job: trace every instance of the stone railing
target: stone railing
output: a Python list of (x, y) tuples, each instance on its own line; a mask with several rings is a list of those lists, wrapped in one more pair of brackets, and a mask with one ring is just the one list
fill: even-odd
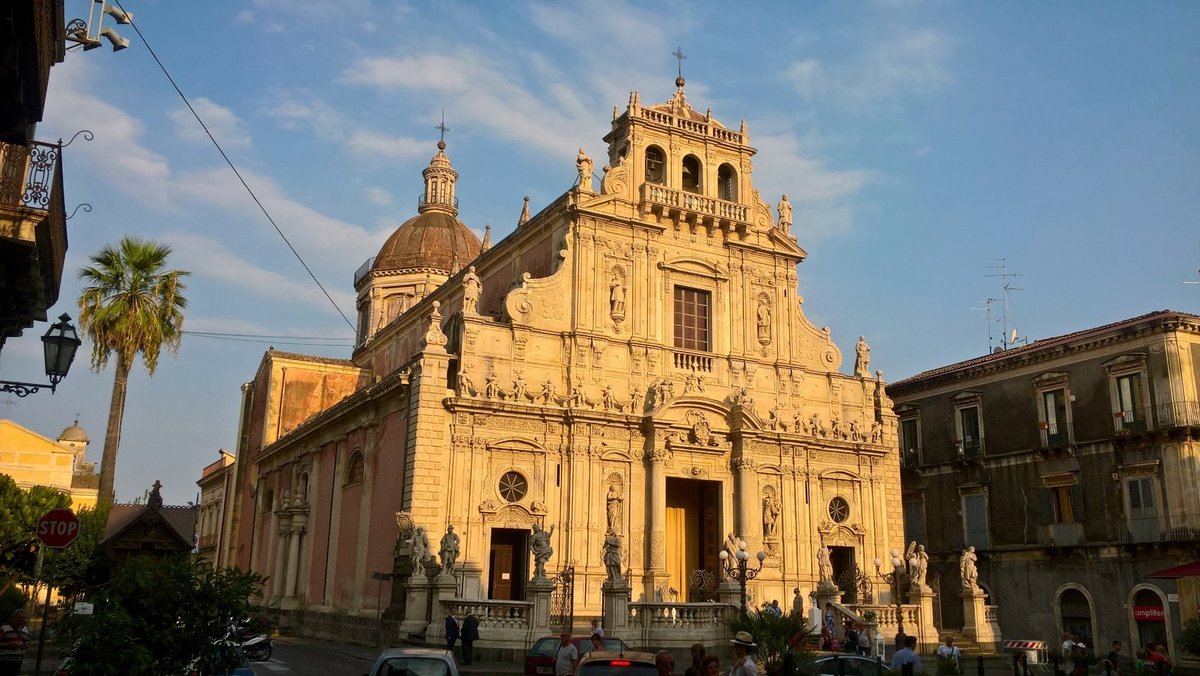
[(711, 122), (694, 120), (686, 117), (678, 116), (649, 108), (639, 107), (636, 113), (644, 119), (690, 132), (734, 143), (743, 144), (745, 140), (742, 134), (725, 128)]
[(693, 371), (707, 373), (711, 373), (713, 369), (713, 358), (712, 354), (699, 352), (687, 351), (677, 349), (673, 351), (673, 365), (676, 370)]
[(642, 185), (642, 199), (643, 203), (694, 212), (724, 220), (748, 223), (748, 209), (745, 205), (678, 190), (674, 190), (661, 185), (646, 183)]
[(902, 605), (898, 611), (896, 605), (855, 605), (852, 609), (860, 617), (871, 611), (875, 613), (875, 623), (882, 634), (888, 636), (895, 634), (900, 625), (899, 619), (903, 618), (903, 623), (906, 633), (914, 633), (920, 626), (921, 616), (920, 605)]
[(698, 642), (708, 645), (724, 644), (728, 633), (726, 618), (732, 613), (738, 612), (738, 607), (728, 604), (712, 602), (698, 603), (629, 603), (629, 621), (628, 632), (620, 637), (633, 646), (647, 648), (684, 648)]
[(442, 634), (441, 627), (446, 614), (450, 612), (460, 619), (469, 614), (474, 614), (479, 620), (481, 640), (476, 644), (484, 648), (516, 645), (529, 646), (533, 640), (550, 632), (548, 627), (537, 628), (533, 625), (534, 603), (519, 601), (477, 600), (453, 598), (439, 600), (441, 612), (430, 619), (431, 635), (440, 640)]

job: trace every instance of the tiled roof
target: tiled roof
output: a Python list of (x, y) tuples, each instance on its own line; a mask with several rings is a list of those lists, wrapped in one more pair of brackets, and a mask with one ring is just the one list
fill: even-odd
[(1135, 317), (1054, 337), (1040, 339), (1026, 345), (1001, 351), (929, 370), (892, 383), (888, 387), (888, 391), (959, 371), (964, 371), (989, 364), (1015, 359), (1086, 338), (1111, 333), (1138, 325), (1164, 320), (1173, 319), (1195, 322), (1200, 322), (1200, 316), (1169, 310), (1160, 310)]
[(326, 357), (281, 351), (272, 349), (267, 352), (273, 358), (278, 358), (322, 364), (354, 367), (357, 365), (351, 360), (347, 359)]
[(119, 535), (134, 523), (148, 510), (155, 510), (172, 529), (181, 540), (190, 544), (193, 540), (197, 515), (197, 508), (193, 506), (164, 506), (156, 508), (147, 505), (125, 504), (114, 504), (110, 508), (103, 541), (107, 541)]

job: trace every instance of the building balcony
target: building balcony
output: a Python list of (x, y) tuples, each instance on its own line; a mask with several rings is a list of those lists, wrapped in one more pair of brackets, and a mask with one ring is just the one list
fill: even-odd
[(0, 346), (7, 337), (18, 335), (36, 321), (45, 321), (47, 311), (58, 299), (67, 243), (60, 145), (34, 142), (27, 145), (0, 143)]
[(1079, 545), (1084, 543), (1084, 537), (1083, 524), (1077, 523), (1054, 523), (1039, 527), (1038, 533), (1039, 544), (1050, 547), (1062, 547)]
[(1163, 403), (1153, 406), (1114, 412), (1114, 434), (1120, 439), (1134, 439), (1155, 431), (1167, 431), (1200, 427), (1200, 402), (1183, 400)]
[(1039, 442), (1039, 449), (1047, 450), (1056, 449), (1060, 449), (1068, 447), (1073, 441), (1074, 436), (1071, 424), (1062, 422), (1054, 423), (1038, 422)]
[(672, 350), (673, 358), (673, 366), (676, 370), (689, 371), (693, 371), (703, 373), (712, 373), (713, 369), (713, 355), (709, 353), (676, 348)]
[(749, 220), (749, 207), (738, 203), (714, 198), (690, 192), (672, 189), (665, 186), (651, 183), (644, 183), (641, 187), (641, 204), (644, 213), (656, 212), (679, 221), (684, 221), (696, 224), (703, 223), (724, 227), (731, 227), (748, 224)]
[(1168, 517), (1154, 517), (1127, 519), (1118, 522), (1117, 535), (1117, 542), (1130, 544), (1143, 543), (1200, 543), (1200, 514), (1184, 514)]

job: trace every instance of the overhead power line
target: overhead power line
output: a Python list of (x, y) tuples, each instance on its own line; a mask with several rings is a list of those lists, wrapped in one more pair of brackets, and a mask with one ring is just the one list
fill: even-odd
[[(156, 63), (227, 164), (283, 241), (351, 330), (355, 331), (355, 326), (337, 304), (281, 229), (218, 142), (151, 46), (131, 16), (129, 22)], [(125, 11), (119, 0), (115, 1), (120, 10)]]

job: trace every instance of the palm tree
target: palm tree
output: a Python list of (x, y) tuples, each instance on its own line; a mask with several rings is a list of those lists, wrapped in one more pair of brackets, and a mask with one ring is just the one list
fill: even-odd
[(115, 353), (116, 370), (101, 464), (99, 502), (110, 505), (115, 498), (114, 481), (129, 371), (139, 352), (148, 374), (153, 375), (163, 345), (174, 353), (178, 349), (187, 301), (181, 293), (186, 287), (181, 280), (190, 272), (164, 269), (172, 248), (151, 240), (124, 235), (116, 247), (107, 245), (89, 259), (92, 264), (79, 270), (78, 277), (88, 283), (79, 296), (81, 328), (92, 342), (92, 368), (96, 371), (103, 369)]

